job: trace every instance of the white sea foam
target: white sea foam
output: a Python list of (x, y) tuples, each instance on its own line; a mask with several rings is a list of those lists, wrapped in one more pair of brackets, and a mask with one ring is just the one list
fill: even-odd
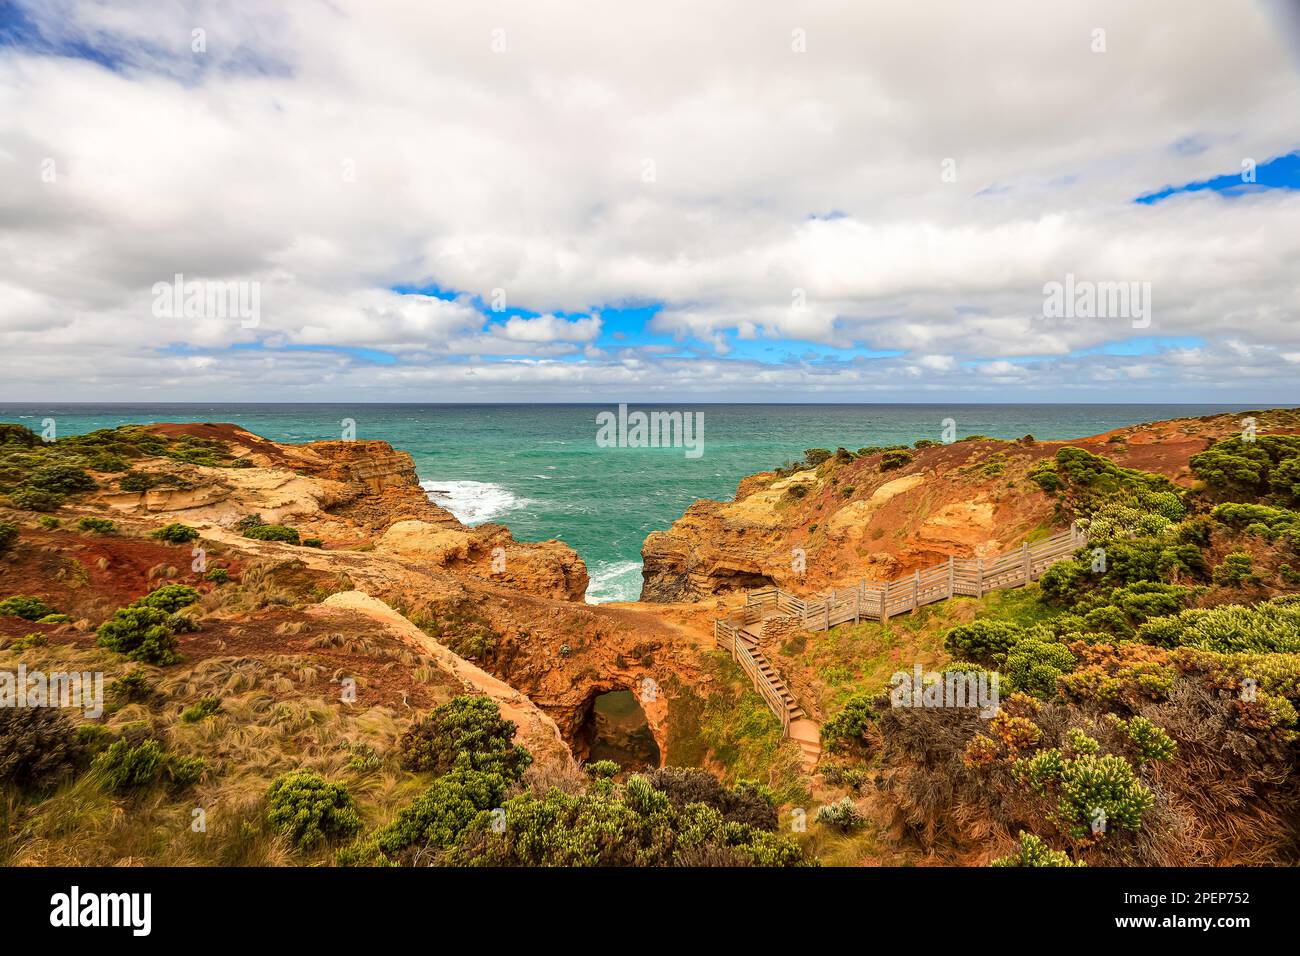
[(432, 501), (445, 508), (466, 525), (475, 525), (487, 522), (532, 503), (529, 499), (519, 497), (498, 484), (468, 480), (425, 480), (420, 483)]
[(640, 561), (595, 562), (589, 569), (589, 585), (585, 596), (587, 603), (595, 604), (616, 601), (633, 601), (638, 599), (642, 583), (642, 565)]

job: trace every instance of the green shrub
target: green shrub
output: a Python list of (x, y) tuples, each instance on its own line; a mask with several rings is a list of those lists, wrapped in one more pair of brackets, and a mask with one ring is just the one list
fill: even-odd
[(904, 467), (913, 461), (913, 457), (908, 451), (887, 451), (882, 455), (879, 467), (881, 471), (893, 470)]
[(303, 547), (322, 548), (323, 546), (323, 541), (318, 538), (306, 538), (302, 540)]
[(588, 776), (597, 779), (610, 779), (615, 777), (619, 772), (621, 768), (616, 762), (609, 760), (599, 760), (585, 764), (583, 769)]
[(87, 532), (99, 534), (112, 534), (116, 532), (117, 528), (113, 521), (106, 519), (90, 517), (83, 517), (78, 522), (78, 526), (80, 530)]
[(94, 471), (104, 473), (113, 473), (127, 470), (129, 466), (126, 460), (117, 455), (105, 452), (97, 452), (87, 456), (87, 466)]
[(1047, 844), (1038, 837), (1024, 831), (1019, 831), (1020, 846), (1017, 853), (993, 860), (990, 865), (994, 867), (1081, 867), (1086, 865), (1083, 861), (1073, 862), (1066, 853), (1049, 848)]
[(171, 544), (183, 544), (199, 539), (199, 534), (197, 530), (183, 524), (174, 522), (152, 532), (152, 537)]
[(49, 512), (57, 510), (62, 504), (65, 496), (57, 493), (24, 487), (9, 493), (9, 499), (13, 507), (23, 510), (38, 512)]
[(142, 493), (150, 490), (161, 483), (160, 476), (149, 473), (131, 471), (118, 478), (118, 485), (121, 491), (136, 493)]
[(153, 785), (165, 779), (177, 786), (189, 786), (201, 776), (204, 765), (201, 759), (168, 754), (157, 739), (149, 738), (136, 743), (123, 736), (94, 758), (90, 770), (100, 781), (105, 790), (111, 793), (123, 793)]
[(38, 519), (38, 523), (43, 529), (52, 530), (60, 527), (60, 520), (48, 515), (41, 515)]
[(216, 697), (203, 697), (197, 702), (182, 710), (180, 717), (183, 722), (192, 723), (200, 721), (219, 712), (221, 708), (221, 699)]
[(1135, 750), (1140, 762), (1169, 761), (1177, 750), (1177, 744), (1169, 734), (1146, 717), (1136, 715), (1126, 721), (1112, 716), (1112, 721), (1128, 738)]
[(817, 822), (825, 824), (847, 833), (865, 824), (865, 819), (856, 808), (851, 798), (846, 796), (837, 801), (819, 808), (815, 818)]
[(223, 567), (215, 567), (208, 570), (205, 575), (205, 580), (218, 584), (228, 583), (230, 580), (228, 569)]
[(666, 795), (674, 808), (683, 812), (690, 804), (702, 804), (716, 810), (724, 821), (737, 823), (769, 831), (775, 831), (779, 823), (775, 800), (768, 788), (744, 780), (729, 789), (709, 772), (695, 768), (663, 767), (644, 775), (647, 783), (656, 790)]
[(1063, 758), (1057, 750), (1047, 750), (1016, 762), (1014, 772), (1034, 790), (1044, 796), (1055, 795), (1058, 799), (1055, 816), (1058, 823), (1073, 839), (1085, 839), (1091, 832), (1094, 818), (1103, 813), (1108, 830), (1117, 826), (1134, 831), (1140, 827), (1143, 814), (1154, 804), (1154, 795), (1137, 777), (1131, 765), (1121, 756), (1084, 753), (1071, 758)]
[(41, 438), (25, 426), (14, 423), (0, 423), (0, 445), (9, 445), (24, 448), (31, 448), (41, 444)]
[(1193, 473), (1202, 480), (1211, 492), (1221, 496), (1243, 496), (1256, 499), (1273, 491), (1283, 502), (1295, 501), (1292, 483), (1300, 453), (1300, 435), (1258, 435), (1252, 442), (1236, 437), (1221, 440), (1205, 451), (1191, 457), (1189, 464)]
[(17, 526), (10, 522), (4, 521), (0, 521), (0, 554), (10, 550), (18, 540), (20, 534)]
[(158, 665), (173, 664), (181, 659), (176, 651), (177, 643), (169, 612), (153, 607), (135, 605), (117, 609), (112, 618), (99, 626), (97, 643), (101, 646), (124, 655), (132, 660)]
[(956, 658), (984, 663), (999, 663), (1014, 644), (1025, 637), (1025, 629), (1011, 622), (985, 619), (978, 619), (968, 624), (960, 625), (949, 630), (944, 641), (945, 649)]
[(875, 708), (873, 695), (862, 693), (850, 697), (839, 712), (833, 717), (825, 721), (821, 728), (821, 740), (828, 750), (834, 751), (862, 743), (865, 734), (878, 715)]
[(1225, 556), (1224, 560), (1213, 569), (1213, 581), (1216, 585), (1234, 587), (1257, 584), (1260, 580), (1253, 572), (1253, 557), (1247, 552), (1235, 552)]
[(34, 622), (51, 614), (57, 613), (55, 609), (47, 605), (42, 599), (33, 596), (15, 595), (0, 602), (0, 616), (14, 616)]
[(264, 524), (248, 528), (242, 535), (247, 538), (266, 541), (275, 541), (284, 542), (296, 545), (300, 543), (299, 534), (295, 529), (286, 526), (273, 524)]
[(399, 741), (400, 766), (404, 769), (415, 772), (430, 771), (441, 774), (456, 768), (495, 772), (510, 780), (518, 779), (531, 763), (531, 756), (525, 748), (512, 744), (516, 728), (513, 722), (501, 718), (497, 704), (486, 696), (460, 695), (434, 710), (429, 716), (411, 726)]
[(169, 613), (174, 613), (198, 601), (200, 594), (195, 588), (186, 585), (170, 584), (161, 587), (138, 599), (133, 603), (132, 607), (144, 607), (157, 609)]
[(115, 702), (123, 704), (148, 702), (153, 699), (157, 692), (155, 687), (145, 671), (139, 669), (135, 669), (124, 674), (110, 683), (108, 689), (108, 694)]
[(309, 850), (322, 843), (352, 836), (361, 829), (362, 823), (353, 798), (344, 785), (328, 782), (318, 774), (303, 770), (298, 770), (281, 775), (274, 780), (267, 793), (268, 819), (273, 828), (287, 837), (298, 850)]
[(7, 644), (7, 649), (15, 652), (19, 652), (38, 647), (47, 646), (49, 642), (47, 635), (37, 632), (28, 634), (24, 637), (15, 639)]
[(0, 712), (0, 786), (11, 786), (21, 789), (46, 786), (75, 764), (81, 752), (72, 723), (59, 709), (48, 707), (1, 707)]
[(1215, 520), (1235, 528), (1242, 529), (1248, 534), (1273, 542), (1281, 540), (1300, 553), (1300, 512), (1263, 505), (1238, 503), (1225, 503), (1213, 509), (1212, 516)]
[(1185, 646), (1224, 653), (1300, 653), (1300, 603), (1291, 598), (1278, 598), (1251, 606), (1223, 605), (1214, 608), (1185, 610), (1173, 616), (1154, 619), (1143, 624), (1138, 631), (1139, 641), (1165, 647)]
[(1075, 656), (1062, 644), (1032, 635), (1019, 641), (1010, 648), (1001, 671), (1009, 690), (1022, 692), (1041, 699), (1049, 699), (1055, 696), (1057, 689), (1057, 678), (1071, 672), (1076, 664)]
[(27, 477), (24, 487), (38, 491), (63, 495), (71, 495), (93, 490), (98, 487), (94, 479), (81, 468), (63, 463), (50, 463), (39, 467)]
[(1280, 462), (1271, 472), (1269, 480), (1271, 490), (1275, 498), (1287, 505), (1293, 506), (1300, 505), (1300, 454)]
[(494, 793), (484, 793), (467, 806), (459, 805), (457, 815), (441, 814), (442, 829), (417, 835), (434, 846), (461, 827), (447, 851), (448, 862), (503, 866), (642, 866), (707, 864), (785, 866), (801, 864), (803, 854), (796, 843), (772, 832), (725, 820), (717, 809), (701, 803), (689, 803), (679, 812), (666, 794), (653, 788), (645, 777), (633, 776), (622, 786), (607, 781), (581, 794), (567, 794), (555, 787), (542, 797), (526, 793), (504, 802), (504, 829), (497, 833), (491, 826)]
[(1028, 475), (1048, 494), (1065, 494), (1075, 513), (1089, 516), (1107, 503), (1132, 503), (1144, 494), (1161, 493), (1178, 498), (1181, 492), (1164, 476), (1121, 467), (1109, 459), (1072, 446), (1059, 448), (1054, 458), (1040, 461)]
[(251, 514), (243, 517), (236, 522), (233, 529), (243, 534), (254, 528), (263, 526), (265, 523), (259, 514)]
[(816, 467), (832, 457), (832, 453), (829, 449), (819, 448), (805, 449), (804, 461), (807, 467), (811, 468)]

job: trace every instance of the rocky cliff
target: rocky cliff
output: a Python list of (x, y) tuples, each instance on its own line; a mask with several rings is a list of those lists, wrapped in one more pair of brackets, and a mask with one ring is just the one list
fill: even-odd
[[(1219, 438), (1241, 432), (1243, 413), (1138, 425), (1068, 442), (971, 440), (912, 450), (905, 456), (838, 454), (817, 465), (782, 476), (769, 471), (742, 479), (732, 502), (698, 500), (669, 529), (649, 535), (643, 547), (643, 602), (680, 602), (775, 584), (799, 593), (812, 593), (866, 579), (888, 580), (955, 556), (993, 555), (1007, 551), (1033, 530), (1063, 524), (1054, 500), (1028, 477), (1035, 465), (1068, 444), (1108, 458), (1121, 466), (1159, 473), (1189, 483), (1188, 459)], [(1295, 430), (1294, 412), (1276, 411), (1260, 422), (1282, 430)]]

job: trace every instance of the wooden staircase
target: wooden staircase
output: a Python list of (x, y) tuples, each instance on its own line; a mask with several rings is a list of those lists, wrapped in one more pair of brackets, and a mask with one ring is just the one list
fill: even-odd
[(739, 633), (740, 640), (744, 643), (760, 672), (783, 702), (786, 715), (783, 725), (805, 718), (805, 713), (798, 705), (793, 695), (775, 668), (759, 648), (758, 635), (753, 632), (754, 625), (746, 625)]
[(731, 653), (780, 722), (784, 736), (798, 742), (806, 772), (814, 768), (821, 753), (819, 725), (802, 711), (783, 678), (758, 646), (764, 620), (774, 617), (794, 617), (805, 630), (829, 630), (838, 624), (869, 619), (888, 621), (890, 617), (960, 595), (982, 596), (990, 591), (1021, 586), (1034, 580), (1052, 564), (1069, 558), (1087, 542), (1087, 534), (1077, 525), (1034, 544), (1024, 543), (1017, 551), (992, 559), (955, 559), (895, 582), (861, 582), (851, 589), (833, 590), (820, 600), (800, 598), (775, 586), (747, 594), (745, 606), (714, 623), (715, 642)]
[(803, 769), (808, 773), (815, 767), (821, 752), (819, 725), (808, 717), (798, 704), (793, 694), (775, 667), (758, 646), (764, 618), (755, 605), (751, 611), (741, 613), (738, 620), (715, 620), (715, 638), (719, 645), (727, 649), (750, 678), (754, 686), (781, 723), (783, 736), (795, 740), (799, 747)]

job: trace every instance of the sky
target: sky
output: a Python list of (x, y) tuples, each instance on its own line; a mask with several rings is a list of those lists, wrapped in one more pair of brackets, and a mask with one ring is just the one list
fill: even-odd
[[(1296, 0), (908, 3), (753, 0), (597, 2), (262, 0), (0, 0), (0, 401), (727, 401), (1214, 402), (1300, 405), (1300, 20)], [(1051, 285), (1133, 289), (1129, 308), (1047, 308)], [(167, 292), (180, 276), (182, 309)]]

